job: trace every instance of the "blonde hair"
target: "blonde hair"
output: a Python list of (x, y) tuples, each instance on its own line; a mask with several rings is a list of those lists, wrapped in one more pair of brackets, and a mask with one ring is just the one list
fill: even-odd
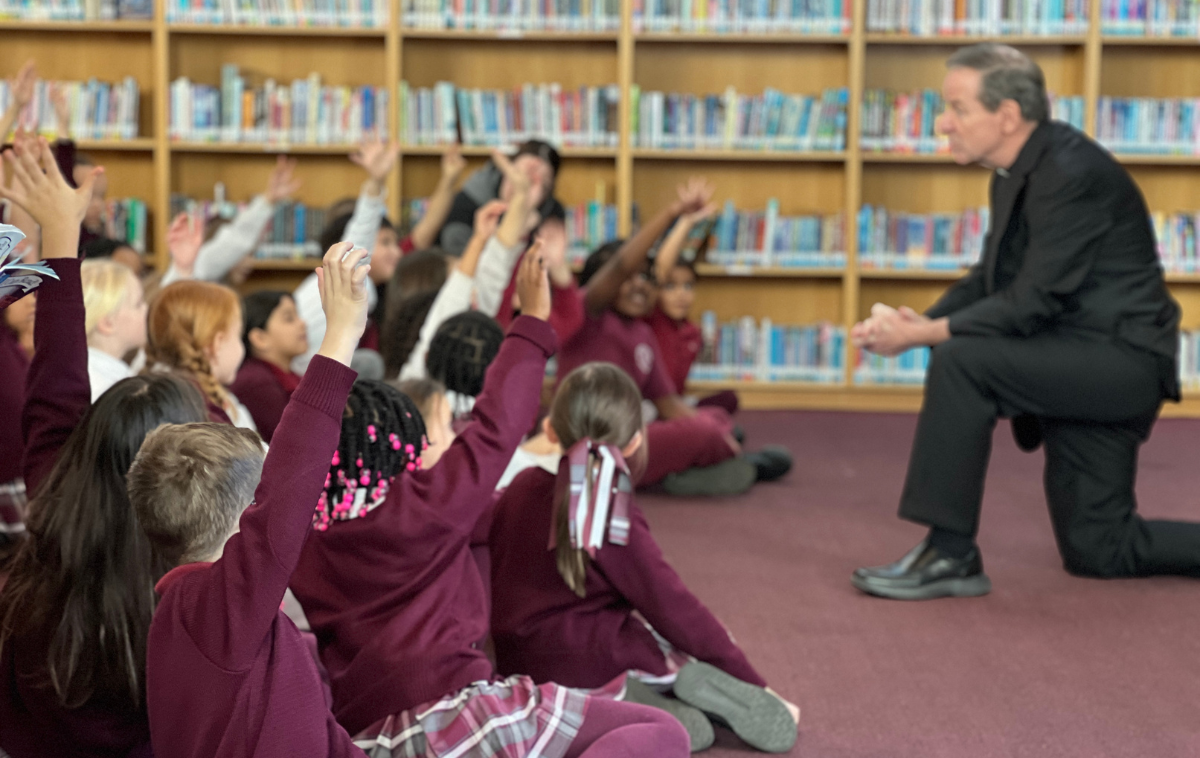
[(233, 532), (242, 513), (252, 501), (261, 476), (264, 457), (261, 440), (255, 432), (226, 424), (203, 422), (161, 425), (147, 435), (127, 474), (128, 495), (143, 529), (157, 555), (173, 566), (208, 559), (218, 553)]
[[(549, 421), (565, 452), (585, 438), (598, 443), (625, 447), (643, 428), (641, 392), (628, 374), (614, 364), (603, 362), (591, 362), (578, 367), (564, 378), (558, 389), (549, 412)], [(569, 491), (563, 494), (566, 501), (558, 504), (556, 522), (556, 561), (559, 572), (570, 589), (581, 598), (585, 596), (587, 553), (571, 546), (569, 531)], [(588, 466), (587, 487), (591, 489), (591, 466)]]
[(85, 331), (90, 339), (100, 320), (115, 313), (126, 301), (130, 284), (137, 284), (137, 277), (128, 267), (110, 260), (98, 260), (85, 260), (81, 266), (81, 278), (85, 310)]
[(222, 408), (230, 408), (230, 397), (215, 376), (206, 352), (213, 348), (218, 336), (241, 322), (240, 300), (234, 291), (224, 286), (202, 281), (180, 281), (172, 284), (161, 290), (152, 303), (148, 319), (147, 363), (152, 368), (156, 362), (186, 372), (196, 381), (206, 398)]

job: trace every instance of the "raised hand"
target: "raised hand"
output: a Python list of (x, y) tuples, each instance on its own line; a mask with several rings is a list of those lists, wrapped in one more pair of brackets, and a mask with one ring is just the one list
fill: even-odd
[(71, 119), (70, 106), (67, 100), (64, 87), (60, 84), (53, 84), (50, 89), (50, 98), (54, 109), (58, 131), (57, 138), (61, 140), (70, 139), (70, 129)]
[(511, 185), (515, 194), (521, 194), (528, 193), (531, 188), (530, 178), (524, 173), (518, 170), (506, 154), (501, 149), (495, 149), (492, 154), (492, 159), (494, 163)]
[(540, 241), (544, 263), (550, 278), (555, 286), (562, 288), (569, 286), (573, 275), (567, 258), (568, 242), (564, 224), (556, 219), (551, 218), (541, 225), (536, 238)]
[[(2, 158), (4, 167), (0, 172), (0, 196), (22, 207), (42, 228), (45, 258), (77, 256), (79, 228), (91, 199), (93, 186), (104, 170), (98, 167), (87, 176), (79, 188), (73, 189), (64, 179), (46, 140), (18, 131), (12, 148), (5, 151)], [(11, 184), (5, 188), (4, 172), (11, 175)], [(75, 242), (68, 242), (72, 234)]]
[(296, 160), (280, 155), (269, 177), (265, 197), (270, 203), (276, 203), (291, 198), (300, 188), (302, 183), (294, 174), (297, 164)]
[(12, 94), (14, 102), (18, 109), (24, 108), (28, 103), (32, 101), (37, 74), (34, 60), (30, 59), (21, 68), (12, 83)]
[(551, 314), (551, 296), (548, 277), (542, 254), (542, 242), (535, 241), (523, 258), (517, 273), (516, 292), (521, 304), (522, 315), (528, 315), (546, 321)]
[(356, 151), (350, 155), (350, 160), (364, 169), (372, 180), (382, 185), (383, 181), (394, 167), (400, 151), (398, 143), (387, 143), (377, 139), (365, 140)]
[(457, 143), (452, 143), (446, 147), (441, 159), (441, 181), (453, 183), (461, 174), (465, 170), (467, 163), (462, 154), (460, 145)]
[(508, 208), (508, 204), (500, 200), (492, 200), (477, 209), (474, 216), (473, 235), (485, 240), (494, 235), (503, 215)]
[(679, 214), (689, 214), (701, 211), (709, 205), (715, 191), (714, 187), (706, 179), (699, 177), (693, 177), (683, 184), (677, 186), (678, 203), (677, 208)]
[(322, 307), (326, 318), (326, 330), (319, 354), (349, 365), (366, 325), (369, 303), (365, 282), (370, 268), (366, 260), (369, 252), (361, 248), (353, 249), (350, 242), (341, 242), (330, 247), (316, 271)]
[(172, 221), (167, 234), (168, 250), (177, 271), (185, 277), (190, 277), (193, 273), (199, 250), (203, 244), (203, 227), (199, 217), (182, 211)]

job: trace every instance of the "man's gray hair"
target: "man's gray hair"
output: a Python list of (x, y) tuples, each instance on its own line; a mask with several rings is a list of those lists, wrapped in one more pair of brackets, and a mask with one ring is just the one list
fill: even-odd
[(1026, 121), (1039, 122), (1049, 119), (1049, 103), (1046, 91), (1044, 75), (1040, 67), (1024, 54), (1012, 47), (993, 43), (982, 43), (960, 49), (947, 60), (947, 69), (967, 68), (979, 71), (982, 75), (978, 98), (987, 110), (995, 112), (1004, 100), (1012, 99), (1018, 104), (1022, 116)]

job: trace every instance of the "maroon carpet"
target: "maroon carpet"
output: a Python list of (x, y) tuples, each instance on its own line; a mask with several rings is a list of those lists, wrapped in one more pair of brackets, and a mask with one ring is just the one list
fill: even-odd
[[(905, 603), (861, 596), (847, 582), (858, 565), (891, 562), (920, 540), (924, 530), (895, 517), (915, 421), (914, 415), (743, 412), (740, 418), (751, 446), (782, 442), (792, 448), (798, 465), (783, 482), (759, 487), (743, 498), (702, 502), (641, 498), (662, 548), (691, 587), (723, 620), (773, 687), (802, 707), (800, 738), (792, 754), (821, 758), (979, 758), (1029, 756), (1064, 758), (1200, 756), (1200, 581), (1178, 578), (1105, 581), (1073, 578), (1061, 570), (1041, 489), (1042, 453), (1022, 454), (1015, 448), (1007, 421), (997, 427), (979, 540), (994, 590), (984, 598)], [(1200, 520), (1200, 421), (1161, 420), (1143, 450), (1138, 490), (1143, 515)], [(725, 731), (709, 756), (742, 754), (747, 748)]]

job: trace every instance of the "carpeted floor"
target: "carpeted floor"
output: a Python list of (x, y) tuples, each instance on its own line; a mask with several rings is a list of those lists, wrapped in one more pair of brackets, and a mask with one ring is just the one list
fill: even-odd
[[(984, 598), (905, 603), (860, 596), (847, 582), (858, 565), (891, 562), (919, 541), (924, 530), (895, 517), (915, 421), (911, 415), (743, 412), (740, 417), (751, 447), (773, 442), (788, 444), (798, 459), (796, 469), (781, 483), (760, 486), (743, 498), (708, 502), (644, 496), (640, 500), (668, 557), (690, 586), (726, 624), (773, 687), (802, 707), (800, 738), (792, 755), (814, 758), (1008, 758), (1029, 756), (1067, 758), (1200, 756), (1200, 580), (1174, 578), (1104, 581), (1073, 578), (1061, 570), (1041, 489), (1042, 454), (1023, 455), (1014, 447), (1007, 421), (997, 428), (979, 541), (994, 590)], [(1138, 489), (1143, 515), (1200, 520), (1200, 421), (1161, 420), (1143, 451)], [(730, 756), (749, 750), (726, 731), (707, 755)]]

